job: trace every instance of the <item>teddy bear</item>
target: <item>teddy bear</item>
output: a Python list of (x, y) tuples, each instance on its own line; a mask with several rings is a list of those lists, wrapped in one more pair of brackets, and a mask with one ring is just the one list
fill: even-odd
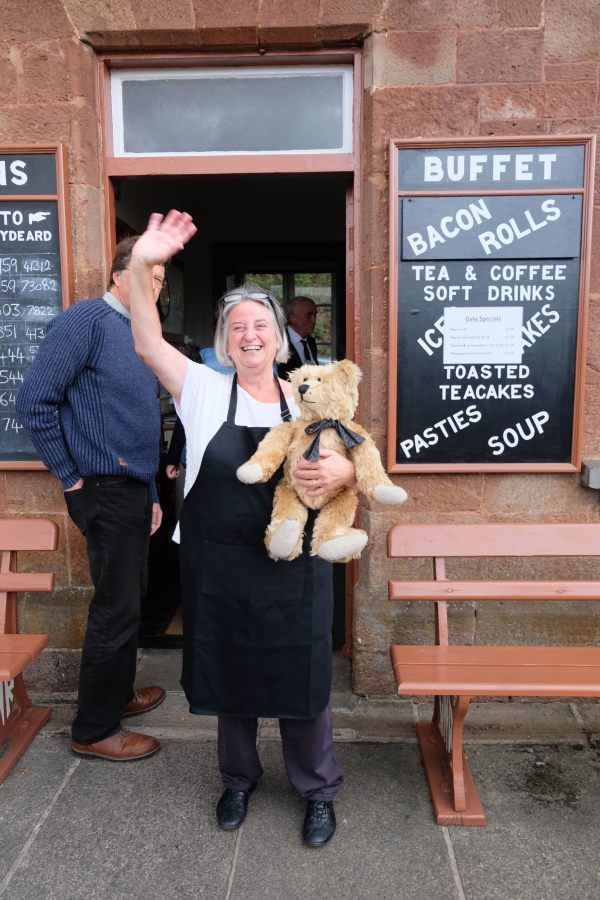
[(300, 416), (296, 421), (283, 423), (272, 428), (262, 440), (253, 456), (236, 470), (238, 479), (247, 484), (267, 482), (283, 463), (283, 475), (275, 491), (271, 520), (265, 533), (265, 544), (270, 558), (292, 560), (302, 552), (303, 535), (309, 509), (319, 510), (314, 523), (310, 554), (332, 562), (346, 561), (359, 557), (367, 542), (367, 532), (353, 527), (358, 501), (356, 491), (347, 487), (319, 496), (312, 496), (294, 480), (293, 474), (301, 459), (319, 460), (319, 448), (333, 449), (352, 459), (355, 467), (357, 488), (368, 499), (391, 505), (399, 505), (407, 499), (406, 491), (394, 484), (385, 472), (376, 445), (368, 433), (352, 420), (358, 403), (358, 386), (362, 377), (360, 368), (348, 359), (325, 365), (304, 365), (289, 375)]

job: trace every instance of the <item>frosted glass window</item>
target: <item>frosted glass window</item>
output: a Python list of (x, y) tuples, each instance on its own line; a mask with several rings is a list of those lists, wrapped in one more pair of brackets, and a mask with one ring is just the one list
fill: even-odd
[(352, 66), (305, 66), (301, 67), (264, 67), (260, 68), (125, 70), (111, 73), (115, 156), (204, 155), (282, 153), (346, 153), (352, 151)]

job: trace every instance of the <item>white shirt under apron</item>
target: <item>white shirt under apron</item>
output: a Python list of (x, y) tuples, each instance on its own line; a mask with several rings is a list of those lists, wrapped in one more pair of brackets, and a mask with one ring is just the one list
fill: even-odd
[[(227, 420), (233, 375), (219, 373), (208, 367), (189, 360), (187, 367), (180, 400), (175, 407), (185, 429), (187, 458), (184, 491), (184, 498), (191, 489), (197, 478), (206, 448), (221, 426)], [(281, 423), (281, 402), (265, 403), (256, 400), (238, 384), (235, 425), (251, 427), (270, 427)], [(287, 398), (287, 404), (293, 419), (298, 418), (299, 410), (293, 398)], [(173, 534), (173, 540), (179, 543), (179, 524)]]

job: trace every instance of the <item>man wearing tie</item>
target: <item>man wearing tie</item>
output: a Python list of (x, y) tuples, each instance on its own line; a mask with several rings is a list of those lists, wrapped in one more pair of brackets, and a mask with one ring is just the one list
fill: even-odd
[(292, 298), (287, 307), (287, 330), (291, 353), (287, 362), (278, 365), (278, 375), (282, 378), (287, 378), (289, 373), (305, 364), (318, 364), (317, 351), (317, 346), (312, 334), (316, 325), (317, 308), (313, 300), (305, 296), (297, 296)]

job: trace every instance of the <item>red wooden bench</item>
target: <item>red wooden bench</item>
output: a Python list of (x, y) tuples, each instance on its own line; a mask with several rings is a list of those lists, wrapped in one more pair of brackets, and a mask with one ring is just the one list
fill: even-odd
[(388, 557), (431, 558), (433, 565), (433, 580), (390, 580), (389, 600), (435, 602), (435, 645), (391, 645), (391, 660), (399, 695), (434, 695), (433, 721), (415, 726), (438, 825), (486, 825), (485, 816), (463, 750), (463, 725), (472, 699), (477, 696), (501, 697), (600, 697), (600, 647), (530, 646), (468, 646), (448, 645), (448, 601), (600, 601), (600, 581), (467, 581), (446, 578), (445, 558), (490, 557), (600, 557), (600, 524), (503, 524), (471, 525), (397, 525), (388, 532)]
[(23, 672), (41, 652), (48, 642), (48, 635), (18, 634), (17, 591), (52, 591), (54, 586), (54, 574), (17, 572), (17, 552), (27, 550), (55, 550), (58, 545), (58, 527), (54, 522), (38, 519), (0, 519), (0, 784), (4, 780), (50, 716), (50, 709), (33, 707), (27, 694), (23, 680)]

